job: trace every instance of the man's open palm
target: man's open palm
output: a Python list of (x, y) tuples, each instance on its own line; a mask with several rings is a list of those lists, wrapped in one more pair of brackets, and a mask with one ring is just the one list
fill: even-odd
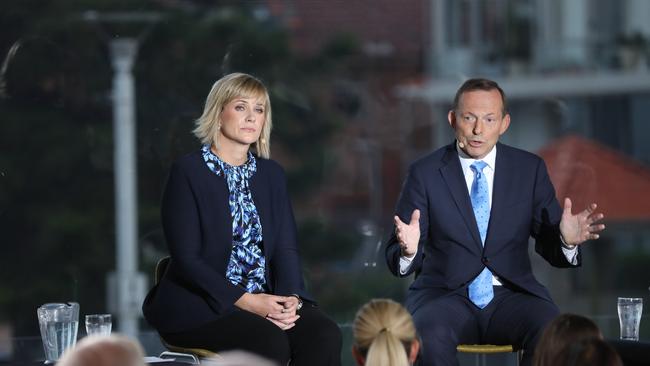
[(417, 253), (418, 244), (420, 237), (420, 223), (419, 225), (420, 211), (416, 208), (412, 213), (409, 224), (402, 222), (400, 218), (396, 215), (394, 217), (395, 231), (401, 250), (403, 256), (411, 257)]
[(566, 244), (571, 245), (579, 245), (590, 239), (599, 239), (599, 232), (605, 229), (605, 225), (596, 223), (605, 217), (602, 213), (594, 213), (597, 207), (595, 203), (590, 204), (586, 209), (581, 212), (574, 215), (571, 211), (572, 207), (572, 203), (569, 198), (565, 198), (564, 203), (564, 208), (560, 224), (560, 230)]

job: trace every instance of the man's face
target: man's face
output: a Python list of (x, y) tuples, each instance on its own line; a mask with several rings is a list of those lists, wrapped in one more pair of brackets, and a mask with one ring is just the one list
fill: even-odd
[(489, 153), (498, 141), (499, 137), (507, 130), (510, 122), (510, 116), (507, 114), (503, 115), (503, 106), (501, 96), (498, 90), (494, 89), (489, 91), (477, 90), (466, 92), (460, 96), (457, 110), (448, 112), (448, 119), (451, 126), (455, 131), (456, 137), (460, 143), (461, 148), (466, 154), (475, 159), (482, 159)]

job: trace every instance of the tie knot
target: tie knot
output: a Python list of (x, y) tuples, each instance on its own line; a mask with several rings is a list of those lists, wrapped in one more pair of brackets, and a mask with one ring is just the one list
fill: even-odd
[(486, 162), (478, 160), (473, 163), (472, 163), (470, 167), (475, 174), (480, 174), (484, 168), (488, 165)]

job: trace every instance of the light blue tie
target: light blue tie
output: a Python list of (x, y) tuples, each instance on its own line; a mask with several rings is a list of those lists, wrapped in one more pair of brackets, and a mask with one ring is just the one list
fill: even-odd
[[(474, 179), (471, 188), (471, 192), (470, 196), (482, 243), (484, 246), (490, 215), (490, 210), (487, 181), (483, 172), (483, 168), (487, 167), (487, 163), (480, 161), (476, 161), (470, 166), (474, 174)], [(485, 308), (494, 297), (492, 281), (492, 273), (486, 266), (481, 273), (470, 283), (468, 291), (470, 301), (481, 309)]]

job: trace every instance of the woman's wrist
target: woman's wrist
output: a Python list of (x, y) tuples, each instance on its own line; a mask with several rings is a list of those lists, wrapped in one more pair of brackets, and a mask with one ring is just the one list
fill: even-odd
[(303, 305), (303, 301), (300, 297), (299, 295), (295, 294), (291, 294), (290, 296), (294, 297), (298, 300), (298, 304), (297, 305), (296, 310), (300, 310), (301, 309)]
[(251, 294), (247, 292), (245, 292), (234, 304), (234, 305), (243, 310), (251, 311), (250, 301), (251, 299)]

